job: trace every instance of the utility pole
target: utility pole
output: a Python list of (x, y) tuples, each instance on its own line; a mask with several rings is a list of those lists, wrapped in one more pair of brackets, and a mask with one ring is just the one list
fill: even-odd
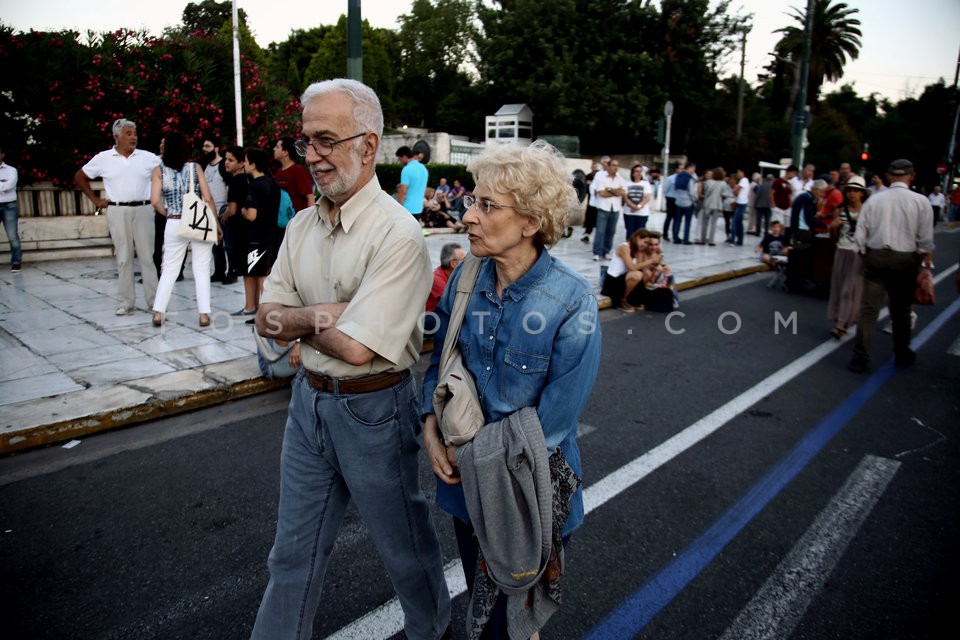
[(944, 193), (949, 193), (951, 184), (955, 173), (955, 151), (958, 126), (958, 122), (960, 122), (960, 92), (958, 92), (958, 79), (960, 79), (960, 51), (958, 54), (953, 89), (953, 99), (955, 103), (955, 114), (952, 133), (949, 141), (946, 160), (947, 168), (947, 172), (944, 177), (941, 188)]
[(747, 34), (750, 29), (744, 28), (741, 32), (742, 41), (741, 42), (741, 51), (740, 72), (738, 96), (738, 109), (737, 116), (736, 139), (739, 144), (742, 132), (744, 94), (745, 90), (744, 85), (745, 59), (745, 52), (746, 38)]
[(809, 60), (811, 51), (815, 0), (807, 0), (804, 35), (804, 49), (800, 72), (800, 86), (795, 104), (792, 137), (793, 164), (799, 167), (803, 166), (805, 131), (808, 119), (806, 111), (807, 93), (809, 74)]
[(236, 138), (236, 142), (237, 146), (243, 147), (242, 107), (241, 92), (240, 58), (239, 47), (239, 36), (238, 17), (237, 0), (232, 0), (232, 26), (233, 48), (233, 61), (234, 83)]
[(359, 82), (363, 82), (362, 49), (362, 33), (361, 0), (348, 0), (347, 49), (347, 77)]

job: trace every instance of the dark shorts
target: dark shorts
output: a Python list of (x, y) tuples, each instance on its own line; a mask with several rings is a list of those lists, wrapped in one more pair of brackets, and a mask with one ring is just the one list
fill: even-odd
[(436, 211), (424, 210), (420, 216), (422, 223), (425, 228), (447, 228), (447, 222), (455, 222), (448, 214), (442, 211)]
[(272, 242), (268, 243), (253, 243), (251, 242), (247, 244), (245, 258), (245, 265), (246, 269), (242, 275), (254, 277), (264, 277), (268, 275), (273, 263), (276, 258), (276, 247)]
[[(625, 278), (626, 274), (622, 274), (618, 276), (611, 276), (607, 275), (604, 279), (601, 291), (601, 294), (608, 296), (613, 302), (614, 307), (619, 307), (623, 299), (626, 288)], [(633, 306), (639, 306), (643, 304), (643, 299), (646, 291), (641, 283), (631, 292), (627, 302)]]

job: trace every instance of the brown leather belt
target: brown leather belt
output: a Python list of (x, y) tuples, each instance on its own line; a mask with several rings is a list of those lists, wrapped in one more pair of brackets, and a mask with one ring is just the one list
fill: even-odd
[(310, 385), (316, 390), (327, 393), (354, 394), (369, 393), (389, 388), (401, 382), (410, 376), (410, 369), (399, 372), (388, 372), (353, 378), (339, 379), (318, 374), (305, 370)]

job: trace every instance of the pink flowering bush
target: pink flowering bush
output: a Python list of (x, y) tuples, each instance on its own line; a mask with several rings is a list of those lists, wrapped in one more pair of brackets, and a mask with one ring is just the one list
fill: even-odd
[[(73, 186), (72, 174), (96, 153), (113, 145), (111, 126), (115, 119), (125, 117), (138, 123), (139, 147), (156, 152), (163, 134), (177, 128), (195, 141), (198, 154), (202, 136), (213, 135), (228, 144), (236, 141), (233, 83), (232, 44), (229, 37), (171, 33), (158, 38), (143, 32), (125, 30), (88, 36), (83, 43), (75, 31), (15, 33), (0, 25), (0, 67), (17, 71), (0, 75), (0, 140), (8, 160), (18, 168), (23, 182), (50, 180), (61, 186)], [(280, 136), (298, 135), (299, 104), (284, 88), (262, 81), (260, 65), (241, 54), (241, 86), (243, 139), (246, 145), (270, 146)]]

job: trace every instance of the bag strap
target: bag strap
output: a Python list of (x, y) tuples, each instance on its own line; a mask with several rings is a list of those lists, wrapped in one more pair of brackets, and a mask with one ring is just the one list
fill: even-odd
[(468, 302), (476, 283), (482, 263), (481, 259), (467, 253), (460, 267), (461, 273), (457, 285), (456, 294), (450, 316), (444, 343), (441, 355), (439, 371), (444, 371), (449, 361), (454, 356), (457, 341), (465, 314)]

